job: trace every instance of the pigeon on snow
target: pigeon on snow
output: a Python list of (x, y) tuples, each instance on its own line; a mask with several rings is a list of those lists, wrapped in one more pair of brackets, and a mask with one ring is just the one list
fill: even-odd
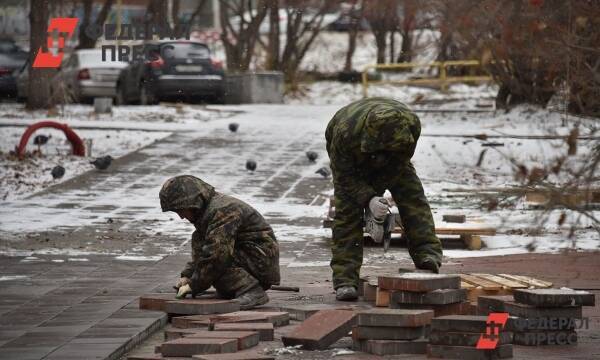
[(307, 157), (310, 162), (315, 162), (318, 157), (318, 153), (314, 151), (307, 151), (306, 154)]
[(96, 158), (95, 160), (89, 163), (93, 165), (97, 168), (95, 169), (103, 170), (107, 169), (110, 165), (113, 159), (110, 155), (106, 155), (106, 156)]
[(63, 177), (65, 173), (65, 168), (59, 165), (57, 165), (51, 170), (51, 174), (54, 180), (55, 179), (59, 179)]
[(246, 169), (253, 172), (256, 168), (257, 167), (257, 163), (256, 162), (252, 160), (248, 160), (246, 163)]
[(239, 127), (239, 124), (237, 123), (230, 123), (228, 126), (228, 127), (230, 131), (235, 133), (235, 131), (236, 133)]
[(320, 168), (314, 173), (319, 174), (325, 178), (327, 178), (331, 175), (331, 171), (327, 166), (326, 168), (325, 166)]

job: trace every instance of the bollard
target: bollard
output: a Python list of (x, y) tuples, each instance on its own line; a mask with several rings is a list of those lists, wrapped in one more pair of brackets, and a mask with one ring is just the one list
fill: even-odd
[(98, 97), (94, 98), (94, 112), (97, 114), (108, 113), (112, 113), (112, 98), (106, 97)]

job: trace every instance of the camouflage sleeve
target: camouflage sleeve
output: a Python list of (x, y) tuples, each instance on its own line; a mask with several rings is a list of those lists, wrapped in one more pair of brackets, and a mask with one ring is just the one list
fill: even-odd
[(201, 246), (200, 244), (201, 240), (198, 231), (194, 231), (192, 235), (191, 243), (192, 253), (192, 261), (188, 262), (184, 268), (181, 273), (181, 277), (191, 278), (195, 270), (197, 261)]
[(365, 181), (362, 175), (358, 173), (356, 163), (349, 153), (349, 151), (344, 151), (333, 145), (329, 150), (329, 155), (331, 162), (335, 192), (340, 196), (348, 196), (356, 202), (361, 207), (367, 207), (370, 199), (374, 196), (378, 195), (374, 188)]
[(197, 279), (200, 288), (204, 287), (208, 288), (221, 273), (224, 268), (230, 265), (233, 260), (234, 249), (237, 232), (241, 224), (242, 218), (241, 210), (233, 205), (228, 207), (219, 209), (214, 215), (209, 225), (201, 248), (198, 252), (199, 256), (195, 260), (195, 273), (192, 278)]

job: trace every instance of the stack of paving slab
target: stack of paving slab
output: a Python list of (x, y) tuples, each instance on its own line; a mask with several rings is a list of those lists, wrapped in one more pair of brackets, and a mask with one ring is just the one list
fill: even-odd
[(353, 327), (352, 332), (353, 346), (354, 350), (365, 352), (377, 355), (420, 354), (425, 354), (428, 341), (425, 337), (426, 331), (426, 326), (429, 325), (434, 314), (433, 310), (421, 310), (389, 309), (377, 308), (372, 310), (361, 311), (357, 313), (357, 325)]
[(239, 311), (239, 303), (234, 300), (228, 300), (209, 298), (174, 300), (172, 294), (153, 294), (140, 297), (140, 308), (168, 312), (171, 319), (172, 328), (165, 331), (165, 342), (157, 347), (154, 354), (130, 357), (129, 360), (154, 359), (189, 358), (212, 360), (246, 360), (255, 359), (259, 360), (272, 359), (272, 356), (265, 356), (252, 349), (261, 341), (274, 341), (274, 327), (289, 325), (289, 313), (266, 309), (266, 311)]
[(498, 340), (497, 345), (494, 349), (485, 350), (476, 348), (477, 343), (482, 335), (487, 333), (487, 316), (461, 315), (449, 315), (434, 318), (431, 322), (431, 330), (429, 336), (429, 344), (427, 348), (428, 357), (435, 358), (475, 360), (482, 359), (497, 359), (512, 358), (513, 354), (513, 349), (512, 340), (513, 336), (512, 329), (512, 324), (509, 320), (500, 331), (499, 328), (496, 339)]
[(582, 306), (595, 306), (595, 295), (588, 292), (562, 288), (564, 289), (521, 289), (515, 290), (512, 296), (479, 296), (478, 301), (478, 313), (485, 315), (491, 312), (506, 312), (515, 318), (515, 325), (514, 344), (530, 346), (551, 345), (571, 345), (577, 343), (576, 327), (581, 326), (582, 312)]
[(406, 272), (398, 275), (390, 276), (382, 276), (378, 277), (378, 293), (387, 293), (388, 299), (388, 307), (395, 309), (426, 309), (434, 311), (434, 317), (453, 314), (472, 314), (472, 309), (471, 305), (467, 300), (467, 293), (466, 289), (461, 289), (461, 279), (459, 275)]

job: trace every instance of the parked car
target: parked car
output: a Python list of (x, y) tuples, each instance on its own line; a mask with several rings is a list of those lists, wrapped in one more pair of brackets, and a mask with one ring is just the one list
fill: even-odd
[(0, 98), (7, 97), (15, 97), (17, 93), (16, 75), (28, 58), (28, 53), (17, 46), (14, 41), (5, 39), (0, 39)]
[[(115, 97), (117, 79), (121, 70), (127, 66), (127, 63), (119, 61), (110, 61), (110, 56), (106, 61), (102, 61), (102, 54), (100, 49), (88, 49), (84, 50), (77, 50), (63, 60), (61, 66), (53, 77), (50, 86), (50, 90), (56, 101), (73, 102), (91, 101), (95, 97)], [(17, 73), (16, 88), (17, 86), (17, 99), (21, 101), (25, 100), (28, 95), (29, 66), (27, 61)]]
[(120, 71), (128, 65), (126, 62), (118, 61), (111, 61), (110, 56), (103, 62), (101, 49), (85, 49), (73, 52), (62, 64), (56, 75), (54, 76), (51, 87), (52, 94), (59, 94), (59, 96), (63, 96), (64, 100), (76, 102), (89, 101), (96, 97), (116, 97), (116, 86)]
[(152, 42), (144, 45), (144, 58), (131, 62), (128, 67), (121, 71), (117, 84), (117, 104), (126, 104), (138, 102), (144, 105), (155, 104), (161, 99), (176, 98), (187, 98), (208, 97), (217, 102), (223, 102), (225, 91), (225, 75), (222, 63), (211, 57), (211, 52), (205, 44), (191, 41), (167, 41), (163, 42)]

